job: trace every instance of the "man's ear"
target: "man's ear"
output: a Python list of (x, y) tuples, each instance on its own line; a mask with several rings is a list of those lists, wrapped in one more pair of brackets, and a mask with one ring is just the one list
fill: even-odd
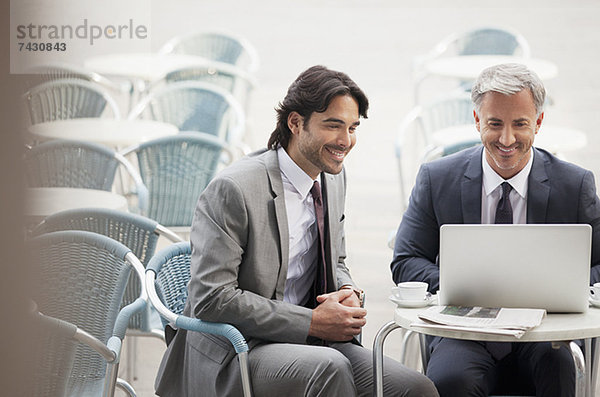
[(303, 124), (303, 117), (298, 113), (294, 111), (293, 111), (288, 115), (287, 122), (288, 128), (289, 128), (292, 133), (292, 134), (297, 135), (299, 134)]
[(480, 119), (478, 115), (476, 110), (473, 110), (473, 114), (475, 122), (476, 128), (479, 132), (480, 130)]

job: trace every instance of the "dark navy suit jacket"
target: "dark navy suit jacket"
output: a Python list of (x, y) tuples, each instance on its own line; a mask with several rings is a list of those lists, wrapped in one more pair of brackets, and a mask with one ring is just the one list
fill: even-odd
[[(482, 162), (483, 146), (477, 146), (423, 165), (419, 171), (407, 210), (403, 216), (395, 241), (394, 258), (391, 264), (393, 282), (412, 281), (428, 282), (431, 293), (439, 289), (439, 267), (438, 262), (440, 226), (444, 224), (481, 224)], [(591, 283), (600, 282), (600, 203), (597, 197), (593, 173), (560, 159), (543, 150), (534, 148), (534, 159), (528, 183), (527, 214), (527, 223), (588, 223), (593, 227), (592, 242)]]

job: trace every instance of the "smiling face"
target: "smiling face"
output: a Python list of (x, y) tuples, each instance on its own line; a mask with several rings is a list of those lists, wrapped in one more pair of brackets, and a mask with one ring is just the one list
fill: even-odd
[(543, 111), (538, 117), (531, 92), (526, 89), (512, 95), (507, 95), (496, 92), (487, 92), (483, 98), (479, 111), (475, 110), (474, 115), (477, 129), (480, 133), (482, 142), (485, 148), (485, 155), (488, 163), (499, 175), (505, 179), (511, 178), (524, 168), (531, 155), (531, 148), (544, 116)]
[(295, 163), (301, 168), (314, 180), (322, 171), (327, 173), (336, 174), (341, 173), (343, 160), (355, 144), (356, 140), (355, 131), (360, 123), (358, 103), (352, 96), (346, 95), (333, 97), (328, 107), (324, 112), (313, 112), (307, 120), (295, 112), (291, 112), (288, 118), (288, 126), (292, 134), (290, 141), (286, 150)]

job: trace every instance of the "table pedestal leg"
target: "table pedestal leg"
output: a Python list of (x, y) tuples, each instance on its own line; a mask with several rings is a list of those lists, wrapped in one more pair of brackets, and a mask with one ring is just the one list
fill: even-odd
[(590, 396), (589, 391), (589, 378), (586, 372), (587, 368), (586, 368), (584, 356), (581, 350), (578, 345), (574, 342), (565, 342), (570, 350), (574, 361), (575, 367), (576, 384), (575, 385), (575, 396), (577, 397)]
[(384, 325), (377, 333), (374, 341), (373, 350), (373, 357), (374, 365), (373, 369), (375, 396), (378, 397), (383, 397), (383, 345), (386, 338), (391, 331), (400, 328), (393, 320)]

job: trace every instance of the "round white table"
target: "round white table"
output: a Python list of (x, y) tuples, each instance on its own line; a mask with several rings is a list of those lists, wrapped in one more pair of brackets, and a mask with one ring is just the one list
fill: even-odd
[(577, 347), (575, 352), (571, 346), (572, 353), (575, 361), (580, 363), (579, 368), (584, 367), (585, 375), (583, 382), (586, 396), (593, 395), (592, 388), (596, 383), (591, 374), (591, 368), (596, 371), (598, 359), (598, 348), (592, 354), (591, 339), (600, 337), (600, 309), (591, 307), (584, 313), (563, 314), (555, 313), (547, 314), (540, 325), (528, 331), (520, 338), (504, 335), (484, 334), (486, 333), (418, 327), (420, 320), (417, 315), (428, 308), (410, 308), (396, 307), (394, 314), (394, 321), (383, 326), (376, 336), (373, 349), (375, 386), (377, 395), (381, 396), (383, 392), (382, 382), (383, 348), (384, 341), (388, 334), (395, 329), (402, 328), (417, 332), (421, 335), (430, 335), (470, 340), (506, 342), (535, 342), (550, 341), (554, 342), (571, 341), (579, 339), (585, 339), (586, 356), (592, 365), (585, 365), (584, 359)]
[[(587, 137), (585, 133), (576, 129), (543, 123), (534, 141), (534, 146), (545, 149), (555, 154), (578, 150), (584, 148), (587, 143)], [(459, 142), (464, 142), (481, 137), (474, 124), (463, 124), (449, 127), (436, 131), (432, 135), (432, 144), (436, 146), (447, 146)]]
[(107, 191), (92, 189), (57, 187), (41, 187), (37, 188), (27, 188), (26, 195), (25, 215), (32, 221), (40, 221), (48, 215), (65, 210), (79, 208), (96, 207), (127, 211), (128, 205), (126, 198), (121, 195)]
[(139, 53), (122, 53), (120, 54), (111, 54), (92, 57), (84, 61), (84, 66), (89, 69), (97, 73), (106, 75), (117, 76), (146, 82), (150, 82), (160, 78), (173, 69), (195, 65), (206, 62), (206, 58), (198, 56), (181, 54)]
[(463, 80), (474, 80), (478, 77), (482, 70), (490, 66), (506, 63), (518, 63), (523, 64), (533, 71), (543, 80), (555, 78), (558, 74), (558, 67), (553, 63), (549, 61), (535, 58), (530, 58), (511, 56), (485, 55), (469, 55), (465, 56), (442, 57), (434, 59), (426, 63), (424, 67), (428, 73), (442, 77), (455, 78)]
[(78, 118), (48, 122), (31, 125), (28, 130), (33, 137), (39, 140), (68, 139), (88, 141), (106, 145), (117, 149), (165, 136), (178, 134), (178, 128), (171, 124), (150, 120), (129, 120), (94, 118)]

